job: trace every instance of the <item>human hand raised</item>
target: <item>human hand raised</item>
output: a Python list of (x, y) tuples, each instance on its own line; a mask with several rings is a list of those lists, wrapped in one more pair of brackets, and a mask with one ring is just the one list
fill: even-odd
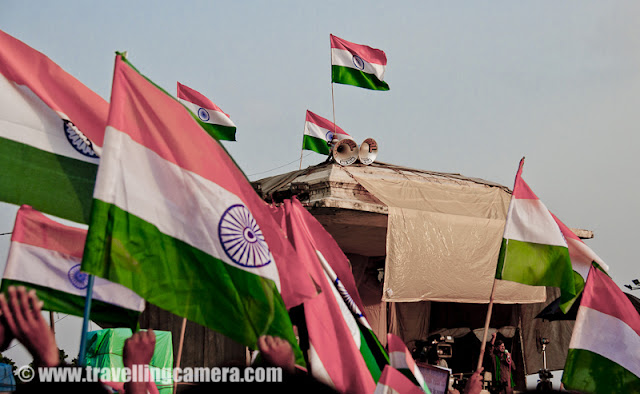
[(34, 289), (27, 291), (24, 286), (15, 287), (11, 285), (8, 289), (8, 301), (4, 294), (0, 294), (0, 308), (10, 331), (27, 349), (32, 355), (36, 364), (49, 367), (56, 366), (60, 363), (59, 353), (54, 334), (49, 325), (42, 315), (41, 310), (43, 303), (37, 297)]

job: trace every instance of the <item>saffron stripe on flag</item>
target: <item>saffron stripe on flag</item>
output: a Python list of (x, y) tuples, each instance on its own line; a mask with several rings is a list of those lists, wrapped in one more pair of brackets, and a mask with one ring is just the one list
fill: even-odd
[(383, 65), (387, 64), (386, 54), (382, 50), (370, 47), (370, 46), (353, 43), (338, 37), (331, 34), (330, 36), (331, 48), (347, 51), (352, 51), (356, 53), (366, 61), (372, 63)]
[[(116, 130), (108, 126), (105, 142), (117, 148), (120, 161), (104, 160), (98, 174), (106, 180), (95, 186), (94, 198), (127, 210), (131, 214), (157, 227), (158, 231), (171, 237), (178, 239), (239, 269), (264, 276), (274, 281), (276, 288), (281, 287), (276, 264), (267, 264), (260, 267), (243, 266), (233, 263), (222, 244), (231, 240), (220, 235), (220, 221), (227, 211), (232, 218), (234, 212), (228, 211), (228, 207), (243, 205), (242, 200), (218, 184), (184, 169), (169, 161), (165, 160), (144, 146), (132, 140), (128, 134)], [(273, 258), (266, 248), (264, 254), (255, 257), (265, 262)], [(193, 211), (199, 211), (199, 220), (193, 220)], [(147, 174), (161, 173), (162, 177), (152, 177)], [(238, 212), (245, 211), (238, 207)]]

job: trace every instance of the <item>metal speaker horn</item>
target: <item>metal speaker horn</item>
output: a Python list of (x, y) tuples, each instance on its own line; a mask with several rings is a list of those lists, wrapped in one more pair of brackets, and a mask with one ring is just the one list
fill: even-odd
[(358, 158), (358, 148), (357, 144), (354, 140), (350, 139), (342, 139), (335, 144), (333, 148), (333, 157), (336, 162), (341, 165), (346, 166), (353, 164)]
[(378, 145), (376, 141), (372, 138), (366, 138), (360, 146), (359, 151), (359, 159), (361, 163), (365, 165), (369, 165), (373, 163), (377, 157), (378, 151)]

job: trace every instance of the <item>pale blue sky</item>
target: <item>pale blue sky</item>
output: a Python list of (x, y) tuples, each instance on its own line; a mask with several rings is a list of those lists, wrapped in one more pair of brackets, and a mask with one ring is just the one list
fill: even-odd
[[(251, 180), (297, 169), (306, 109), (331, 119), (331, 102), (329, 34), (384, 50), (389, 60), (385, 78), (392, 90), (377, 92), (340, 85), (335, 86), (336, 123), (359, 141), (371, 136), (379, 141), (381, 161), (428, 170), (454, 172), (498, 182), (511, 187), (520, 157), (527, 156), (523, 176), (542, 201), (569, 226), (594, 230), (596, 238), (586, 243), (611, 267), (610, 273), (620, 286), (640, 276), (640, 269), (634, 249), (640, 221), (638, 165), (634, 156), (640, 145), (638, 126), (640, 102), (640, 3), (632, 1), (482, 1), (474, 2), (408, 1), (395, 2), (215, 1), (5, 1), (0, 2), (0, 28), (44, 53), (108, 101), (115, 50), (127, 50), (133, 65), (172, 94), (177, 80), (203, 93), (230, 115), (238, 127), (237, 142), (224, 144)], [(13, 213), (4, 207), (0, 212), (0, 232), (12, 231)], [(304, 167), (323, 161), (325, 157), (305, 151)], [(0, 237), (0, 251), (5, 253), (7, 237)], [(290, 163), (277, 171), (263, 172)]]

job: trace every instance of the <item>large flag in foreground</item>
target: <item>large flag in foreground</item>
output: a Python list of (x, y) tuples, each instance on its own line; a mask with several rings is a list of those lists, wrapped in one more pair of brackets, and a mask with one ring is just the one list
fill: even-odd
[[(299, 362), (302, 358), (280, 291), (282, 278), (289, 276), (278, 271), (277, 262), (295, 254), (269, 211), (221, 145), (206, 133), (179, 102), (149, 81), (118, 54), (115, 64), (111, 103), (102, 159), (97, 178), (91, 220), (82, 266), (83, 271), (123, 284), (153, 304), (217, 331), (240, 343), (256, 348), (258, 336), (269, 334), (290, 340)], [(309, 277), (300, 276), (286, 283), (288, 289), (303, 289), (288, 298), (303, 301), (308, 286), (311, 296), (315, 295), (315, 289)]]
[(209, 134), (218, 140), (226, 140), (235, 141), (236, 125), (233, 123), (228, 114), (224, 113), (220, 108), (209, 99), (197, 91), (177, 82), (177, 97), (194, 115), (194, 117)]
[[(562, 300), (571, 300), (576, 294), (573, 273), (567, 244), (557, 224), (549, 211), (521, 177), (524, 161), (524, 157), (520, 163), (516, 177), (511, 201), (509, 207), (496, 273), (496, 279), (507, 280), (533, 286), (543, 286), (560, 287)], [(569, 310), (565, 304), (563, 311)]]
[(593, 266), (588, 275), (570, 344), (562, 380), (566, 389), (590, 393), (640, 393), (640, 316), (629, 300), (609, 276)]
[(98, 147), (102, 145), (108, 109), (108, 103), (58, 66), (44, 55), (0, 30), (0, 169), (0, 200), (18, 205), (27, 204), (43, 212), (77, 222), (88, 223), (98, 161)]
[(425, 392), (430, 394), (430, 391), (425, 381), (423, 376), (409, 351), (403, 341), (398, 337), (388, 332), (387, 339), (389, 353), (390, 365), (402, 373)]
[[(23, 286), (35, 289), (39, 299), (44, 302), (43, 309), (79, 316), (83, 316), (88, 279), (88, 275), (80, 271), (80, 267), (87, 231), (83, 229), (64, 225), (52, 220), (29, 206), (24, 205), (18, 210), (11, 240), (11, 244), (0, 290), (5, 293), (10, 285)], [(100, 278), (96, 278), (93, 287), (92, 307), (90, 318), (99, 324), (103, 322), (136, 328), (139, 316), (144, 308), (144, 300), (127, 288)]]
[[(367, 343), (358, 327), (358, 323), (325, 272), (316, 254), (316, 250), (310, 241), (309, 235), (300, 216), (290, 200), (286, 200), (284, 205), (285, 223), (288, 237), (321, 290), (321, 294), (314, 298), (304, 302), (304, 313), (310, 346), (309, 355), (309, 365), (312, 375), (317, 379), (341, 392), (358, 393), (371, 393), (375, 387), (375, 383), (379, 378), (382, 369), (378, 369), (375, 378), (370, 367), (375, 366), (375, 362)], [(302, 206), (297, 200), (293, 200), (294, 204)]]
[(324, 118), (308, 110), (307, 109), (306, 115), (303, 142), (303, 149), (315, 151), (317, 153), (329, 155), (331, 151), (331, 143), (333, 139), (341, 140), (347, 138), (351, 138), (351, 136), (338, 126)]
[(345, 84), (369, 89), (386, 91), (389, 90), (389, 86), (384, 80), (384, 76), (387, 60), (385, 53), (381, 50), (364, 45), (356, 44), (342, 39), (330, 34), (331, 52), (332, 76), (332, 82), (341, 84)]

